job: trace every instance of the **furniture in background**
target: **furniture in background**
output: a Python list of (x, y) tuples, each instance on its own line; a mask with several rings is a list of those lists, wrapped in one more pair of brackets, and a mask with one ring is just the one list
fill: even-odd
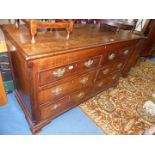
[(8, 55), (8, 53), (6, 52), (0, 52), (0, 69), (2, 76), (2, 77), (4, 84), (6, 93), (10, 93), (12, 92), (14, 88), (13, 85), (13, 81), (11, 73), (11, 69), (9, 60)]
[(150, 57), (155, 56), (155, 19), (151, 19), (148, 24), (145, 30), (144, 34), (147, 38), (144, 40), (143, 45), (141, 52), (141, 56), (148, 57), (148, 56)]
[(76, 24), (96, 24), (100, 22), (100, 19), (75, 19), (74, 22)]
[(103, 24), (116, 28), (117, 31), (121, 30), (119, 29), (134, 31), (135, 28), (138, 20), (137, 19), (133, 19), (135, 20), (128, 22), (130, 21), (119, 19), (101, 19), (100, 24), (101, 22), (101, 26)]
[(45, 33), (40, 33), (37, 37), (37, 44), (31, 44), (31, 39), (28, 37), (29, 33), (23, 24), (17, 29), (15, 25), (3, 25), (3, 29), (5, 36), (11, 62), (13, 76), (15, 88), (16, 97), (24, 112), (32, 133), (36, 133), (40, 130), (53, 119), (68, 110), (78, 105), (108, 88), (116, 86), (120, 77), (127, 75), (131, 67), (135, 65), (139, 52), (138, 48), (141, 41), (142, 37), (130, 33), (126, 31), (122, 31), (119, 33), (101, 31), (94, 25), (86, 24), (74, 29), (74, 31), (69, 40), (65, 40), (64, 31), (56, 31)]
[[(40, 29), (44, 29), (46, 30), (55, 28), (53, 29), (66, 29), (67, 35), (66, 39), (68, 40), (71, 32), (73, 31), (74, 21), (70, 20), (68, 21), (63, 19), (51, 20), (53, 19), (49, 20), (48, 19), (46, 20), (47, 19), (42, 20), (22, 19), (23, 22), (27, 25), (31, 35), (31, 42), (34, 43), (35, 43), (35, 37), (37, 33), (37, 30)], [(19, 26), (19, 21), (21, 20), (16, 20), (16, 25), (18, 29)]]
[(6, 95), (4, 86), (1, 74), (1, 71), (0, 74), (0, 105), (3, 105), (7, 103), (7, 96)]
[(12, 78), (10, 65), (8, 57), (6, 44), (3, 33), (0, 28), (0, 69), (2, 76), (3, 81), (5, 88), (6, 93), (11, 93), (13, 90), (13, 80)]

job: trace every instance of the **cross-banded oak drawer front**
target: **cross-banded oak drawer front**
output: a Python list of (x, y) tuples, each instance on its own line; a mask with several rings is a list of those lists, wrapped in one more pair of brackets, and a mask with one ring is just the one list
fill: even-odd
[(41, 115), (41, 119), (45, 119), (49, 117), (54, 117), (62, 113), (72, 107), (71, 103), (70, 102), (69, 96), (66, 96), (60, 100), (56, 102), (54, 102), (52, 101), (45, 105), (43, 105), (40, 109)]
[(76, 73), (79, 72), (77, 73), (88, 71), (86, 70), (92, 69), (98, 66), (100, 61), (101, 56), (97, 56), (95, 57), (91, 57), (91, 58), (80, 61), (70, 64), (63, 66), (58, 67), (53, 69), (50, 69), (45, 71), (41, 71), (39, 75), (40, 75), (39, 77), (40, 81), (40, 85), (48, 84), (48, 83), (68, 77), (68, 76), (72, 76)]
[(62, 84), (58, 84), (58, 85), (51, 88), (45, 89), (40, 91), (39, 96), (39, 102), (40, 104), (45, 103), (50, 100), (56, 100), (73, 91), (73, 90), (77, 90), (85, 87), (93, 85), (93, 83), (95, 76), (96, 71), (92, 71), (92, 72), (85, 74), (82, 75), (69, 81)]
[(120, 60), (118, 61), (117, 61), (111, 64), (105, 66), (100, 69), (97, 76), (96, 80), (99, 80), (105, 78), (114, 72), (119, 71), (121, 71), (123, 69), (124, 65), (124, 60)]

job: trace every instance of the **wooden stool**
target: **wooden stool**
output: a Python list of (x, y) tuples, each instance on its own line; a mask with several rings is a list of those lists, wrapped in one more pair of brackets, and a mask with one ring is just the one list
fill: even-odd
[[(63, 19), (55, 20), (47, 20), (46, 22), (46, 20), (43, 22), (36, 20), (32, 19), (34, 20), (30, 19), (32, 20), (24, 19), (22, 19), (23, 22), (28, 26), (31, 36), (31, 43), (35, 43), (35, 37), (37, 33), (37, 29), (43, 29), (58, 28), (62, 28), (66, 29), (67, 33), (66, 39), (69, 40), (70, 35), (73, 30), (74, 25), (74, 21), (72, 20), (68, 21)], [(18, 29), (19, 26), (19, 20), (16, 20), (15, 24)]]

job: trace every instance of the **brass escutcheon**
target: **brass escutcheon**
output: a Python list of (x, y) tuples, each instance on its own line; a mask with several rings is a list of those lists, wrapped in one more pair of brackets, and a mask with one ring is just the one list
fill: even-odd
[(108, 57), (109, 60), (113, 60), (115, 58), (115, 54), (113, 53), (111, 53)]
[(52, 106), (51, 110), (56, 110), (59, 106), (60, 108), (60, 104), (54, 104), (56, 105)]
[(99, 82), (98, 85), (98, 87), (102, 87), (103, 83), (104, 82)]
[(107, 70), (106, 68), (103, 72), (103, 74), (107, 74), (109, 71), (108, 67)]
[(94, 60), (90, 59), (83, 64), (87, 67), (91, 67), (92, 63), (93, 65), (93, 61)]
[(89, 78), (87, 77), (89, 76), (86, 76), (82, 78), (80, 82), (82, 84), (86, 84)]
[(53, 89), (52, 88), (52, 93), (55, 95), (59, 95), (61, 93), (62, 89), (63, 88), (57, 87)]
[(117, 68), (121, 68), (122, 64), (123, 63), (119, 63), (117, 66)]
[(127, 55), (129, 51), (130, 50), (126, 50), (122, 53), (125, 55)]
[(79, 99), (80, 98), (84, 96), (84, 92), (80, 92), (78, 95)]
[(52, 72), (54, 73), (52, 73), (54, 77), (59, 77), (63, 76), (63, 75), (65, 72), (65, 68), (60, 68), (55, 71)]

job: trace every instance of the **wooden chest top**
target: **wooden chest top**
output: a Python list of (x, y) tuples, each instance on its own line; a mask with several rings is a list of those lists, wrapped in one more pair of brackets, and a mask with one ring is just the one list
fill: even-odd
[(57, 55), (59, 54), (71, 52), (81, 49), (96, 47), (108, 44), (115, 43), (122, 41), (125, 41), (137, 39), (143, 38), (142, 37), (132, 34), (129, 32), (125, 31), (121, 31), (118, 33), (116, 33), (108, 31), (101, 31), (97, 26), (91, 25), (79, 25), (79, 27), (75, 27), (72, 34), (71, 33), (70, 38), (67, 42), (66, 37), (66, 31), (62, 30), (57, 30), (49, 32), (39, 32), (37, 33), (36, 42), (35, 44), (31, 44), (31, 37), (27, 27), (24, 25), (20, 25), (19, 29), (17, 29), (14, 25), (8, 24), (10, 25), (3, 25), (3, 30), (9, 39), (10, 40), (19, 48), (22, 55), (23, 55), (24, 59), (29, 60), (43, 57)]

